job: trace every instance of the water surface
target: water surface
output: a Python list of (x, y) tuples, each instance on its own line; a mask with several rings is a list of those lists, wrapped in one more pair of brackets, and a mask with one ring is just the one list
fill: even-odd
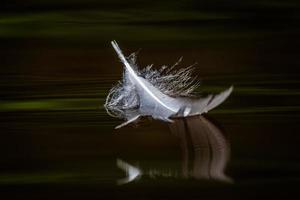
[[(92, 197), (105, 198), (170, 198), (213, 199), (268, 198), (281, 197), (296, 192), (300, 179), (299, 134), (300, 122), (299, 29), (299, 4), (293, 0), (286, 3), (253, 1), (242, 3), (231, 1), (227, 3), (202, 3), (177, 1), (158, 4), (142, 4), (132, 1), (114, 6), (114, 1), (101, 3), (79, 1), (75, 3), (54, 1), (41, 3), (31, 0), (26, 6), (19, 3), (5, 4), (1, 14), (0, 48), (1, 64), (0, 95), (0, 124), (1, 128), (0, 151), (0, 196), (14, 198), (76, 198), (80, 199)], [(224, 172), (232, 181), (210, 180), (209, 164), (198, 173), (187, 176), (183, 173), (185, 157), (182, 151), (182, 141), (175, 136), (169, 124), (145, 118), (135, 126), (130, 126), (117, 130), (113, 128), (122, 122), (108, 116), (102, 106), (108, 91), (122, 76), (122, 67), (110, 45), (112, 39), (116, 39), (126, 54), (142, 48), (139, 54), (139, 62), (142, 67), (153, 63), (155, 67), (173, 64), (183, 55), (183, 61), (179, 68), (197, 63), (195, 73), (202, 82), (197, 92), (201, 94), (220, 92), (231, 85), (235, 87), (233, 94), (224, 103), (204, 117), (220, 131), (228, 143), (230, 153)], [(127, 184), (118, 185), (117, 181), (127, 175), (116, 164), (118, 158), (142, 169), (146, 174)], [(212, 157), (202, 160), (207, 153), (196, 161), (187, 161), (188, 170), (214, 161)], [(208, 152), (214, 152), (211, 147)]]

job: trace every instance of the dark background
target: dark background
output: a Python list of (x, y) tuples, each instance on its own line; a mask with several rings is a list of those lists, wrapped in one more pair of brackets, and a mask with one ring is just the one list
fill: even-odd
[[(97, 197), (101, 199), (122, 198), (186, 198), (197, 199), (284, 198), (298, 191), (300, 178), (299, 134), (300, 86), (300, 3), (295, 0), (281, 1), (269, 0), (257, 1), (198, 1), (194, 0), (162, 1), (112, 0), (108, 1), (84, 0), (17, 0), (13, 1), (1, 1), (0, 12), (0, 198), (56, 199), (85, 198)], [(116, 40), (127, 55), (141, 48), (139, 60), (141, 68), (152, 63), (157, 67), (165, 64), (170, 66), (183, 56), (182, 68), (197, 62), (195, 73), (202, 82), (198, 92), (219, 92), (231, 85), (235, 86), (234, 92), (224, 104), (208, 114), (224, 131), (231, 144), (231, 161), (226, 172), (235, 180), (234, 184), (225, 184), (176, 179), (143, 179), (125, 186), (116, 186), (115, 181), (125, 175), (114, 165), (117, 157), (148, 166), (176, 166), (180, 160), (180, 150), (176, 141), (169, 131), (167, 124), (161, 122), (145, 120), (136, 127), (129, 126), (119, 130), (113, 128), (122, 121), (108, 116), (102, 106), (109, 89), (121, 79), (122, 67), (110, 45), (110, 40)]]

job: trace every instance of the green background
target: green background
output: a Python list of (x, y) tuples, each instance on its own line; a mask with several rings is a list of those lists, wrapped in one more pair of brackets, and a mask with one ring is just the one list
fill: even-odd
[[(94, 197), (106, 199), (115, 198), (179, 198), (226, 199), (283, 197), (296, 191), (300, 178), (299, 133), (300, 111), (300, 50), (300, 3), (293, 1), (258, 0), (252, 1), (198, 1), (194, 0), (162, 1), (113, 0), (107, 1), (85, 0), (32, 0), (24, 1), (1, 1), (0, 17), (0, 159), (0, 198), (76, 198), (80, 199)], [(183, 56), (182, 68), (197, 62), (195, 73), (202, 83), (196, 92), (203, 93), (217, 93), (234, 84), (234, 92), (225, 103), (208, 114), (223, 128), (231, 144), (231, 159), (227, 172), (236, 182), (232, 185), (198, 182), (194, 180), (162, 179), (149, 180), (145, 178), (125, 186), (116, 186), (115, 181), (125, 175), (114, 165), (118, 157), (141, 165), (162, 168), (166, 166), (178, 167), (180, 160), (180, 150), (166, 123), (146, 119), (136, 127), (129, 126), (119, 130), (113, 128), (123, 121), (109, 117), (102, 107), (109, 89), (121, 79), (122, 67), (110, 44), (110, 40), (116, 40), (127, 55), (141, 48), (138, 60), (141, 68), (153, 62), (154, 66), (171, 65)]]

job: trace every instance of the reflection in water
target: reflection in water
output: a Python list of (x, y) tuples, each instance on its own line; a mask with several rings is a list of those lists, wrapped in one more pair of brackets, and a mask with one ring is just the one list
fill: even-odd
[(182, 172), (184, 177), (192, 177), (198, 179), (213, 179), (227, 182), (232, 180), (224, 174), (225, 168), (229, 159), (230, 151), (229, 146), (227, 142), (220, 129), (219, 129), (208, 120), (201, 116), (193, 116), (193, 117), (174, 119), (175, 123), (170, 123), (169, 127), (170, 127), (172, 133), (180, 139), (183, 157), (182, 168)]
[[(201, 180), (216, 180), (226, 182), (233, 182), (229, 177), (225, 175), (224, 171), (228, 161), (229, 161), (230, 151), (229, 145), (220, 129), (219, 129), (208, 120), (202, 116), (194, 116), (192, 117), (174, 119), (174, 123), (170, 123), (169, 126), (172, 133), (179, 139), (183, 157), (182, 164), (182, 177), (187, 178), (193, 178)], [(155, 178), (156, 176), (169, 177), (178, 177), (178, 173), (170, 170), (163, 170), (151, 169), (146, 172), (119, 159), (117, 159), (117, 166), (127, 173), (127, 177), (122, 179), (118, 180), (118, 184), (124, 184), (132, 181), (143, 174), (146, 174), (150, 177)]]
[(123, 184), (128, 183), (134, 180), (141, 175), (141, 170), (138, 168), (133, 166), (128, 163), (119, 159), (117, 159), (117, 166), (121, 169), (125, 171), (127, 175), (127, 177), (118, 180), (117, 183), (119, 185)]

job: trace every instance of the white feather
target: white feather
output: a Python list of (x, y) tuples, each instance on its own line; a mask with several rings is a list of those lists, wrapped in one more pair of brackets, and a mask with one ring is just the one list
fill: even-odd
[(171, 67), (169, 68), (164, 66), (159, 70), (152, 69), (152, 65), (148, 66), (140, 71), (138, 69), (136, 62), (136, 54), (131, 54), (127, 59), (123, 54), (117, 43), (113, 40), (111, 43), (121, 61), (125, 67), (122, 81), (110, 90), (104, 106), (106, 109), (108, 114), (112, 116), (126, 119), (126, 122), (116, 127), (117, 128), (121, 127), (135, 121), (141, 116), (148, 116), (168, 122), (172, 122), (171, 117), (183, 117), (195, 115), (199, 115), (212, 109), (219, 105), (229, 96), (233, 89), (232, 87), (217, 95), (208, 95), (207, 97), (197, 98), (190, 98), (194, 90), (199, 84), (191, 75), (193, 70), (193, 66), (175, 71), (173, 68), (180, 63), (182, 58)]

